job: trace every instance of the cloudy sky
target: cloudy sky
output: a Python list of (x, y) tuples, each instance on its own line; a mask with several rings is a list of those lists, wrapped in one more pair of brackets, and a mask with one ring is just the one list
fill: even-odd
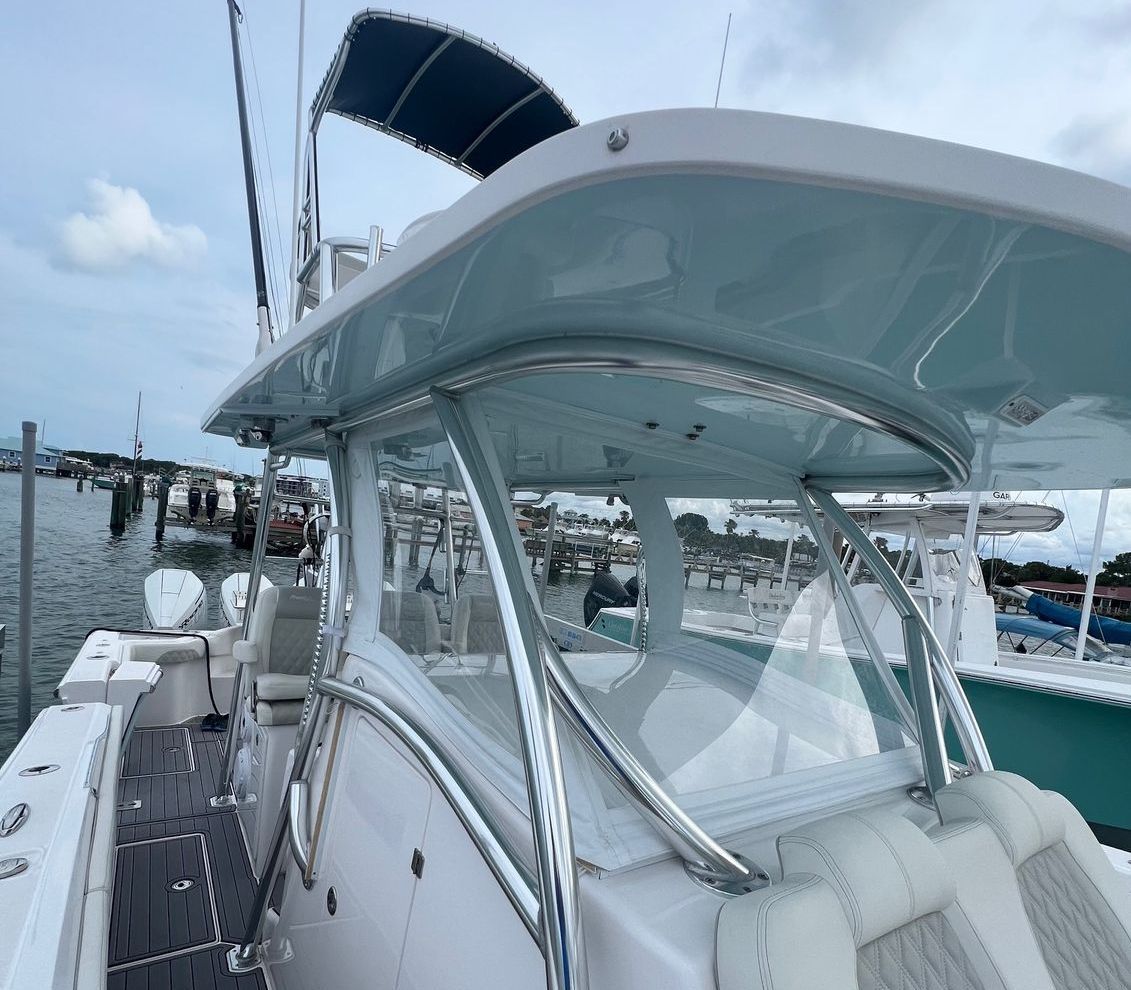
[[(47, 441), (87, 449), (127, 449), (137, 391), (143, 390), (146, 452), (181, 459), (204, 454), (252, 471), (256, 457), (198, 431), (202, 409), (253, 353), (255, 313), (226, 17), (222, 2), (79, 4), (6, 4), (0, 31), (0, 78), (7, 94), (5, 154), (0, 155), (0, 343), (4, 372), (0, 395), (0, 434), (18, 433), (20, 419), (46, 420)], [(623, 111), (712, 102), (727, 12), (735, 14), (719, 104), (850, 121), (957, 141), (1067, 165), (1131, 184), (1131, 7), (1121, 3), (1000, 0), (991, 4), (894, 0), (727, 0), (557, 3), (435, 0), (410, 11), (454, 23), (499, 44), (541, 72), (584, 122)], [(361, 235), (373, 221), (396, 233), (420, 213), (444, 206), (468, 188), (470, 179), (377, 134), (332, 118), (322, 141), (323, 227), (330, 232)], [(289, 237), (298, 0), (245, 0), (250, 47), (246, 50), (278, 292), (285, 294), (283, 257)], [(305, 104), (309, 101), (359, 0), (311, 0), (308, 16)], [(1067, 495), (1075, 529), (1025, 541), (1015, 555), (1087, 564), (1097, 496)], [(1115, 495), (1104, 553), (1131, 547), (1131, 497)]]

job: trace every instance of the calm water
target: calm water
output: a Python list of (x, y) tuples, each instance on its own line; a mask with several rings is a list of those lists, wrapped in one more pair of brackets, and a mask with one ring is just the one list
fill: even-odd
[[(205, 584), (209, 597), (210, 626), (220, 625), (219, 587), (230, 572), (248, 569), (251, 552), (234, 549), (225, 537), (169, 528), (161, 546), (154, 539), (155, 501), (148, 499), (141, 515), (132, 516), (125, 532), (117, 536), (109, 531), (111, 492), (103, 490), (76, 492), (76, 481), (41, 475), (36, 480), (36, 537), (33, 588), (32, 699), (33, 714), (53, 701), (52, 693), (88, 632), (98, 626), (138, 627), (142, 622), (144, 578), (160, 566), (192, 569)], [(18, 614), (20, 473), (0, 473), (0, 624), (7, 624), (6, 645), (0, 670), (0, 761), (15, 744), (18, 670)], [(268, 560), (267, 575), (277, 583), (293, 583), (293, 565)]]
[[(209, 595), (209, 626), (220, 625), (219, 591), (221, 582), (233, 571), (249, 569), (250, 552), (235, 549), (224, 536), (170, 528), (160, 546), (154, 539), (155, 502), (148, 499), (141, 515), (131, 517), (125, 532), (119, 535), (109, 532), (110, 492), (102, 490), (77, 492), (75, 480), (41, 476), (36, 478), (36, 533), (33, 606), (32, 693), (33, 714), (53, 702), (52, 692), (90, 630), (99, 626), (136, 627), (142, 623), (144, 577), (159, 567), (178, 567), (194, 571), (204, 583)], [(7, 624), (7, 639), (0, 674), (0, 762), (6, 757), (16, 740), (20, 488), (21, 474), (0, 472), (0, 624)], [(581, 624), (582, 601), (590, 580), (589, 574), (552, 578), (547, 591), (546, 612)], [(733, 579), (725, 591), (705, 589), (705, 575), (695, 574), (687, 593), (686, 606), (740, 612), (746, 609)], [(294, 565), (283, 561), (267, 561), (266, 574), (277, 584), (294, 583)], [(614, 571), (623, 581), (632, 575), (632, 568), (615, 567)], [(437, 568), (438, 584), (442, 585), (442, 565)]]

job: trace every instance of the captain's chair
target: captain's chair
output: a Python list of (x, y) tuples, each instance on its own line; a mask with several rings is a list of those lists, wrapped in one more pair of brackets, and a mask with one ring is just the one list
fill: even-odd
[(319, 588), (274, 586), (260, 591), (253, 612), (247, 638), (235, 644), (233, 653), (238, 662), (254, 664), (253, 707), (256, 722), (261, 726), (293, 725), (298, 723), (306, 690), (318, 628), (321, 593)]
[(442, 650), (440, 625), (435, 605), (427, 595), (421, 592), (410, 591), (402, 592), (386, 590), (382, 593), (380, 611), (380, 631), (390, 638), (409, 655), (437, 654)]
[(451, 628), (451, 648), (458, 654), (476, 654), (499, 655), (506, 653), (497, 606), (494, 597), (488, 594), (463, 594), (458, 597), (453, 608)]
[(1022, 776), (996, 771), (977, 774), (954, 782), (936, 793), (936, 802), (944, 822), (975, 818), (984, 822), (994, 831), (1014, 868), (1025, 908), (1056, 990), (1131, 990), (1131, 893), (1127, 878), (1119, 875), (1077, 809), (1060, 794), (1042, 791)]

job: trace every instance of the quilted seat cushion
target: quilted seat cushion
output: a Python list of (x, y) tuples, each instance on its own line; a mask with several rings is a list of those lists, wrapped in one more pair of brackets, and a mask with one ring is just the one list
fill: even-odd
[(953, 928), (941, 912), (935, 912), (924, 916), (885, 935), (862, 947), (857, 954), (857, 971), (860, 990), (986, 990), (983, 983)]
[(1061, 795), (1039, 790), (1030, 782), (1014, 774), (992, 771), (955, 781), (937, 793), (936, 801), (944, 822), (958, 817), (979, 819), (991, 826), (1013, 865), (1023, 905), (1052, 983), (1059, 990), (1131, 990), (1131, 892), (1124, 878), (1117, 873), (1080, 813)]
[(1131, 954), (1127, 936), (1111, 908), (1094, 885), (1086, 881), (1065, 844), (1059, 842), (1027, 859), (1018, 870), (1017, 875), (1037, 940), (1054, 983), (1061, 990), (1131, 990)]

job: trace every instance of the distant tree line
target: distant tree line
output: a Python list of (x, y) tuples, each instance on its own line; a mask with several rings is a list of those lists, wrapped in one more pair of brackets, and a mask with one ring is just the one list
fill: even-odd
[[(774, 539), (761, 536), (755, 528), (741, 534), (737, 532), (738, 522), (733, 517), (726, 519), (721, 533), (711, 529), (709, 520), (703, 514), (688, 512), (677, 516), (674, 521), (676, 532), (683, 542), (685, 549), (695, 552), (718, 554), (722, 559), (748, 554), (784, 563), (788, 541), (784, 539)], [(803, 534), (799, 534), (794, 541), (794, 556), (798, 559), (815, 559), (817, 555), (816, 543)]]
[[(97, 468), (103, 470), (122, 464), (132, 465), (132, 458), (113, 452), (99, 452), (76, 450), (69, 450), (67, 455), (89, 461)], [(149, 474), (173, 475), (180, 469), (176, 461), (143, 458), (138, 461), (139, 470)]]
[[(1084, 584), (1087, 575), (1071, 565), (1059, 566), (1040, 561), (1032, 561), (1022, 564), (1017, 564), (995, 557), (982, 560), (983, 574), (988, 588), (993, 584), (1008, 587), (1032, 581), (1044, 581), (1071, 584)], [(1106, 560), (1096, 579), (1097, 585), (1106, 587), (1121, 586), (1131, 586), (1131, 552), (1118, 553), (1112, 560)]]

